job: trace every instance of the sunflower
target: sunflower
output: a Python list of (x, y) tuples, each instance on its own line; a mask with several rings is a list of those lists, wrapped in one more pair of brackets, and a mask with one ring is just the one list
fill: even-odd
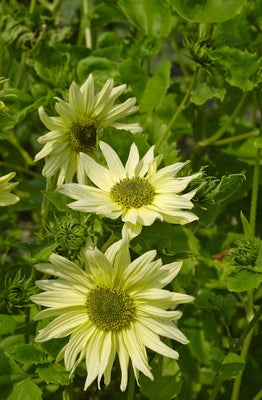
[(183, 168), (186, 163), (178, 162), (158, 170), (159, 157), (154, 157), (154, 146), (151, 147), (140, 161), (139, 154), (136, 144), (132, 144), (125, 167), (116, 152), (107, 144), (100, 140), (100, 148), (106, 160), (108, 169), (101, 165), (86, 154), (80, 153), (81, 164), (85, 172), (96, 187), (72, 183), (62, 185), (57, 189), (67, 196), (78, 201), (69, 203), (69, 207), (75, 210), (100, 214), (112, 219), (120, 217), (124, 223), (122, 235), (128, 235), (132, 238), (139, 234), (143, 226), (150, 226), (157, 219), (175, 224), (186, 224), (199, 218), (190, 211), (194, 204), (190, 201), (195, 194), (196, 190), (183, 194), (181, 193), (193, 179), (200, 175), (199, 173), (183, 177), (174, 177)]
[(19, 197), (9, 192), (19, 183), (9, 182), (16, 174), (15, 172), (12, 172), (8, 174), (1, 177), (0, 178), (0, 206), (4, 206), (11, 205), (16, 203), (20, 200)]
[(119, 129), (128, 130), (133, 133), (137, 133), (143, 131), (138, 123), (128, 124), (117, 123), (116, 121), (136, 112), (138, 109), (135, 98), (129, 98), (124, 103), (118, 104), (113, 104), (116, 100), (124, 91), (126, 87), (125, 84), (115, 87), (112, 79), (107, 80), (101, 91), (95, 94), (93, 75), (91, 73), (80, 89), (74, 81), (69, 88), (69, 100), (68, 102), (56, 97), (57, 102), (55, 108), (59, 116), (49, 117), (41, 106), (39, 109), (39, 116), (43, 124), (51, 131), (37, 139), (45, 145), (35, 157), (35, 161), (45, 158), (46, 163), (43, 169), (43, 175), (48, 178), (58, 174), (58, 184), (65, 182), (72, 182), (74, 175), (77, 174), (77, 181), (83, 183), (83, 173), (79, 156), (79, 152), (90, 153), (95, 149), (97, 141), (97, 130), (102, 127), (111, 126)]
[(170, 358), (177, 359), (179, 354), (161, 341), (159, 336), (163, 336), (187, 345), (188, 340), (174, 322), (181, 316), (181, 312), (173, 309), (179, 303), (186, 303), (192, 301), (193, 297), (185, 294), (175, 293), (163, 288), (175, 278), (181, 268), (182, 262), (174, 262), (163, 266), (160, 259), (155, 260), (156, 250), (148, 251), (131, 262), (129, 252), (128, 241), (123, 239), (110, 246), (104, 254), (96, 248), (87, 248), (84, 253), (85, 270), (60, 255), (52, 254), (48, 263), (36, 265), (36, 269), (46, 274), (54, 275), (57, 279), (44, 280), (36, 281), (37, 286), (44, 292), (32, 296), (31, 299), (37, 304), (47, 307), (36, 315), (35, 319), (39, 320), (44, 318), (55, 317), (49, 324), (39, 331), (36, 341), (41, 342), (56, 338), (63, 338), (69, 336), (68, 342), (58, 354), (57, 361), (64, 359), (65, 367), (72, 374), (81, 361), (86, 361), (87, 375), (84, 387), (85, 391), (97, 377), (99, 389), (103, 374), (105, 386), (110, 383), (113, 364), (117, 354), (121, 371), (121, 382), (120, 387), (122, 391), (126, 390), (128, 379), (128, 366), (130, 361), (138, 384), (139, 372), (153, 379), (148, 362), (146, 348)]

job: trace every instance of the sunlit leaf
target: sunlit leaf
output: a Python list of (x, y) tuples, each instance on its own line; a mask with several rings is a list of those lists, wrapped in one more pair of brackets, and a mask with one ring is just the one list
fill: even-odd
[(206, 23), (211, 23), (224, 21), (232, 18), (241, 11), (246, 1), (247, 0), (227, 0), (226, 2), (222, 0), (173, 0), (171, 1), (179, 15), (183, 18), (190, 21)]
[(250, 289), (258, 288), (259, 286), (262, 282), (262, 273), (257, 272), (253, 271), (252, 270), (247, 268), (243, 268), (234, 272), (229, 276), (227, 280), (227, 284), (228, 290), (237, 292), (241, 292), (246, 291)]
[(161, 37), (166, 36), (170, 32), (171, 26), (171, 15), (170, 10), (168, 6), (165, 1), (161, 0), (118, 0), (119, 5), (125, 14), (132, 23), (138, 29), (142, 32), (146, 34), (152, 34)]
[(223, 88), (216, 88), (207, 83), (204, 83), (197, 87), (197, 88), (193, 95), (190, 97), (190, 101), (195, 104), (197, 105), (201, 105), (205, 103), (209, 100), (214, 98), (219, 100), (223, 102), (226, 92), (227, 91)]

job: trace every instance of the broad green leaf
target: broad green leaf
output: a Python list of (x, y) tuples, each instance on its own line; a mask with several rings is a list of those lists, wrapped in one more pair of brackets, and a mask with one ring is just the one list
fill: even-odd
[(17, 346), (15, 350), (12, 354), (12, 357), (17, 361), (21, 363), (26, 363), (33, 364), (44, 363), (46, 360), (46, 354), (42, 351), (35, 346), (37, 345), (31, 344), (22, 344), (24, 345)]
[(156, 36), (163, 37), (168, 35), (171, 29), (171, 16), (170, 9), (164, 0), (118, 0), (118, 4), (126, 16), (135, 27), (141, 32), (147, 34), (151, 34)]
[(258, 70), (259, 66), (259, 60), (256, 54), (251, 53), (247, 50), (243, 51), (239, 49), (234, 48), (227, 46), (225, 46), (211, 52), (210, 55), (211, 59), (222, 67), (225, 71), (225, 77), (227, 81), (231, 85), (239, 88), (244, 91), (250, 91), (256, 86), (255, 77), (254, 79), (255, 74)]
[(68, 211), (69, 209), (67, 205), (71, 200), (66, 196), (56, 191), (52, 191), (54, 192), (46, 192), (44, 193), (47, 199), (60, 211)]
[(171, 2), (180, 16), (185, 19), (189, 21), (204, 23), (212, 23), (224, 21), (232, 18), (239, 13), (240, 13), (246, 1), (247, 0), (226, 0), (228, 1), (220, 0), (171, 0)]
[(39, 366), (36, 371), (38, 373), (39, 377), (43, 379), (47, 384), (52, 383), (62, 385), (68, 385), (70, 382), (69, 374), (65, 369), (65, 367), (60, 364), (51, 364), (47, 366)]
[(126, 59), (119, 67), (120, 75), (123, 82), (131, 86), (132, 89), (136, 97), (140, 98), (143, 92), (146, 85), (146, 82), (148, 78), (143, 69), (135, 60), (131, 59)]
[(160, 66), (152, 77), (148, 79), (140, 104), (141, 112), (145, 112), (150, 113), (154, 110), (156, 110), (160, 107), (165, 96), (166, 92), (169, 87), (170, 73), (171, 63), (168, 61), (164, 61)]
[(219, 311), (224, 319), (226, 325), (229, 326), (233, 314), (236, 308), (236, 301), (235, 297), (231, 294), (227, 294), (226, 296), (218, 295), (211, 295), (208, 299), (211, 304)]
[(25, 373), (8, 354), (0, 350), (0, 390), (5, 387), (12, 384), (14, 382), (20, 381), (20, 380), (25, 378), (26, 374)]
[(193, 95), (190, 97), (190, 101), (195, 104), (197, 105), (201, 105), (205, 103), (207, 101), (215, 98), (223, 102), (226, 93), (226, 89), (222, 88), (216, 88), (211, 85), (207, 83), (204, 83), (197, 87), (197, 88)]
[(181, 373), (178, 365), (176, 361), (172, 359), (165, 357), (161, 361), (161, 356), (155, 356), (151, 364), (151, 371), (154, 377), (154, 382), (142, 374), (140, 378), (141, 389), (141, 393), (151, 400), (155, 400), (157, 395), (157, 400), (170, 400), (175, 398), (180, 392), (182, 383), (181, 378)]
[(42, 393), (38, 386), (33, 383), (30, 379), (31, 378), (27, 378), (22, 381), (14, 385), (14, 386), (9, 396), (8, 396), (7, 400), (41, 400), (42, 398)]
[(170, 255), (185, 253), (191, 253), (197, 254), (199, 249), (199, 244), (197, 239), (191, 230), (185, 227), (179, 226), (174, 225), (163, 222), (157, 222), (149, 227), (144, 227), (141, 233), (138, 238), (133, 239), (130, 245), (138, 254), (142, 254), (144, 251), (153, 249), (155, 248), (161, 251), (165, 254)]
[(110, 60), (108, 58), (102, 57), (88, 56), (90, 57), (84, 58), (78, 63), (77, 68), (77, 74), (78, 78), (81, 82), (85, 81), (90, 73), (94, 73), (94, 76), (99, 75), (99, 79), (104, 80), (104, 78), (107, 79), (110, 77), (114, 78), (117, 74), (117, 72), (114, 63)]
[(16, 321), (11, 316), (3, 314), (0, 314), (0, 335), (9, 334), (13, 334), (15, 330), (16, 326)]
[(230, 352), (226, 355), (224, 359), (221, 367), (221, 371), (219, 376), (219, 380), (223, 381), (225, 380), (229, 380), (235, 378), (245, 367), (245, 362), (239, 355)]
[(226, 148), (228, 149), (222, 150), (226, 153), (232, 155), (238, 159), (250, 165), (254, 165), (256, 157), (257, 149), (258, 148), (262, 146), (262, 138), (258, 137), (253, 137), (251, 138), (246, 140), (239, 145), (239, 144), (234, 145), (231, 147)]
[(223, 176), (220, 182), (216, 188), (215, 187), (214, 196), (215, 201), (220, 203), (224, 205), (237, 198), (238, 192), (241, 187), (242, 190), (242, 185), (246, 177), (242, 174), (231, 174), (227, 176)]
[(195, 213), (198, 215), (200, 223), (204, 225), (208, 225), (215, 221), (217, 217), (224, 207), (228, 204), (232, 202), (239, 197), (242, 192), (242, 186), (245, 179), (245, 176), (241, 174), (233, 174), (226, 176), (222, 176), (221, 180), (215, 189), (212, 194), (212, 198), (209, 203), (207, 203), (205, 211), (198, 207), (194, 208)]
[[(66, 87), (70, 84), (73, 79), (72, 68), (70, 60), (71, 59), (69, 51), (64, 50), (60, 47), (50, 47), (42, 51), (32, 62), (34, 69), (38, 76), (46, 82), (56, 87)], [(48, 51), (48, 56), (46, 55)]]
[(227, 284), (228, 290), (236, 292), (241, 292), (246, 291), (250, 289), (258, 288), (259, 286), (262, 282), (262, 273), (256, 272), (250, 269), (245, 268), (245, 269), (238, 270), (234, 272), (229, 276), (227, 280)]

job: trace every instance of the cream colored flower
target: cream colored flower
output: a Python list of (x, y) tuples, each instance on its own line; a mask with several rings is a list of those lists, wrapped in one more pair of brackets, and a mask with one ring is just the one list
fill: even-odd
[(0, 178), (0, 206), (6, 206), (11, 205), (16, 203), (20, 200), (19, 197), (9, 192), (19, 183), (9, 182), (16, 174), (15, 172), (12, 172), (8, 174), (1, 177)]
[(136, 112), (138, 108), (135, 104), (136, 98), (129, 98), (124, 103), (118, 104), (114, 104), (116, 100), (124, 91), (126, 87), (125, 84), (115, 87), (113, 79), (107, 80), (101, 91), (95, 94), (93, 75), (91, 73), (80, 89), (74, 81), (69, 89), (69, 101), (66, 102), (59, 98), (56, 98), (57, 102), (55, 108), (59, 116), (49, 117), (41, 106), (39, 109), (39, 115), (42, 123), (51, 131), (37, 139), (39, 142), (45, 144), (43, 148), (35, 157), (36, 162), (44, 157), (46, 162), (43, 171), (43, 175), (48, 178), (58, 173), (58, 185), (64, 182), (72, 182), (74, 175), (77, 174), (77, 181), (83, 183), (83, 172), (79, 155), (80, 151), (86, 153), (93, 151), (95, 149), (97, 141), (97, 130), (101, 127), (111, 126), (120, 129), (128, 130), (133, 133), (137, 133), (143, 131), (141, 127), (138, 123), (128, 124), (117, 123), (116, 121)]
[(106, 160), (108, 169), (99, 164), (87, 155), (80, 153), (81, 164), (87, 175), (97, 187), (71, 183), (63, 185), (57, 189), (67, 196), (77, 200), (69, 204), (72, 209), (87, 212), (91, 212), (103, 215), (114, 220), (120, 217), (124, 223), (123, 236), (127, 233), (131, 239), (140, 233), (143, 225), (148, 226), (152, 225), (156, 219), (175, 224), (185, 224), (198, 219), (196, 215), (189, 211), (193, 206), (191, 199), (195, 194), (196, 190), (184, 194), (180, 193), (186, 188), (190, 181), (200, 174), (175, 178), (177, 172), (183, 168), (185, 163), (179, 162), (157, 170), (159, 157), (154, 157), (154, 149), (153, 145), (140, 161), (137, 146), (132, 144), (127, 161), (124, 167), (117, 153), (107, 144), (100, 141), (100, 148)]
[(126, 388), (128, 379), (128, 365), (130, 359), (137, 382), (140, 372), (153, 379), (148, 362), (146, 348), (170, 358), (177, 359), (179, 354), (160, 340), (159, 336), (164, 336), (184, 344), (188, 343), (187, 339), (174, 322), (181, 316), (181, 312), (173, 309), (177, 304), (191, 302), (194, 298), (185, 294), (175, 293), (162, 289), (175, 278), (181, 268), (182, 262), (174, 262), (163, 266), (160, 259), (155, 260), (156, 250), (147, 252), (131, 262), (129, 253), (128, 242), (123, 240), (112, 245), (104, 254), (96, 248), (89, 248), (85, 251), (84, 256), (86, 271), (82, 270), (78, 266), (61, 256), (53, 254), (50, 258), (50, 263), (36, 265), (37, 269), (45, 274), (55, 275), (58, 279), (42, 280), (36, 282), (37, 286), (44, 291), (30, 298), (37, 304), (47, 307), (36, 315), (35, 319), (39, 320), (44, 318), (55, 317), (56, 318), (41, 330), (35, 340), (39, 342), (69, 336), (69, 341), (58, 354), (57, 361), (64, 359), (66, 369), (72, 373), (83, 359), (86, 363), (87, 375), (84, 390), (88, 388), (97, 377), (99, 389), (102, 376), (106, 385), (110, 383), (112, 367), (117, 354), (121, 371), (121, 383), (120, 387), (123, 392)]

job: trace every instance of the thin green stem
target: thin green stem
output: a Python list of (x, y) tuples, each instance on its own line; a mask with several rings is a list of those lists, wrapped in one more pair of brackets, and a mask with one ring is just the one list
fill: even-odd
[(31, 0), (30, 2), (29, 13), (33, 13), (34, 10), (36, 6), (36, 0)]
[[(255, 236), (256, 222), (257, 207), (258, 195), (259, 182), (260, 164), (260, 160), (261, 148), (257, 147), (253, 177), (252, 192), (251, 199), (250, 216), (249, 221), (250, 223), (251, 235), (254, 239)], [(249, 349), (251, 343), (254, 330), (255, 324), (248, 330), (243, 339), (241, 339), (242, 347), (240, 355), (244, 361), (246, 360), (248, 355)], [(255, 318), (253, 308), (253, 289), (250, 289), (247, 294), (247, 319), (250, 325)], [(231, 400), (238, 400), (242, 381), (243, 371), (236, 377), (234, 383), (232, 393)], [(260, 110), (260, 114), (262, 115), (260, 102), (258, 101), (259, 106)], [(260, 132), (262, 128), (260, 125)]]
[(254, 137), (259, 135), (259, 130), (256, 130), (242, 134), (234, 136), (219, 140), (214, 143), (214, 146), (220, 146), (224, 145), (229, 144)]
[(214, 386), (213, 390), (209, 398), (209, 400), (215, 400), (219, 392), (222, 385), (222, 382), (220, 381), (218, 382), (214, 385)]
[(18, 79), (17, 78), (16, 88), (18, 89), (22, 89), (24, 82), (25, 70), (27, 54), (27, 51), (23, 51), (21, 55), (20, 65)]
[(235, 109), (226, 123), (212, 135), (212, 136), (205, 140), (200, 142), (199, 142), (198, 146), (203, 147), (215, 144), (215, 142), (223, 136), (227, 130), (232, 124), (236, 117), (240, 111), (245, 101), (248, 94), (248, 92), (245, 92), (241, 97)]
[(156, 144), (155, 149), (157, 150), (167, 138), (170, 131), (181, 112), (183, 111), (190, 97), (196, 81), (196, 79), (198, 72), (198, 68), (196, 68), (193, 75), (189, 86), (182, 101), (176, 110), (165, 131)]
[(260, 166), (261, 148), (257, 148), (256, 153), (256, 157), (254, 170), (253, 179), (252, 194), (251, 199), (250, 218), (250, 223), (251, 233), (253, 237), (255, 236), (255, 232), (256, 218), (257, 210), (258, 192), (259, 184)]
[(92, 47), (92, 42), (90, 26), (90, 22), (88, 17), (89, 11), (89, 0), (82, 0), (82, 6), (83, 12), (82, 19), (85, 36), (85, 43), (86, 47), (91, 49)]
[(135, 378), (133, 370), (130, 364), (129, 369), (129, 376), (128, 385), (127, 400), (132, 400), (134, 399), (135, 383)]
[(157, 374), (155, 380), (155, 400), (156, 400), (160, 399), (161, 381), (163, 366), (163, 356), (159, 354), (158, 357), (158, 365)]
[(258, 322), (262, 315), (262, 304), (259, 309), (256, 312), (253, 317), (242, 332), (237, 342), (234, 347), (234, 352), (238, 352), (242, 346), (244, 341), (247, 336), (254, 328)]
[(254, 396), (252, 400), (261, 400), (262, 398), (262, 388), (255, 396), (255, 398)]

